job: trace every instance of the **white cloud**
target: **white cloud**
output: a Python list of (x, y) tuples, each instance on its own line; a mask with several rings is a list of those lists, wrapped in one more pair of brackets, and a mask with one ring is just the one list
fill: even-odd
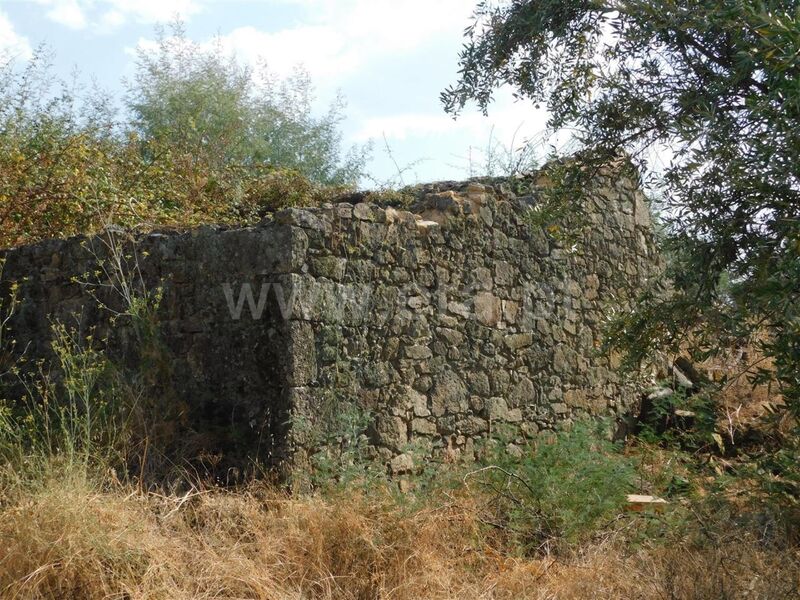
[(239, 58), (250, 64), (254, 64), (261, 60), (265, 61), (270, 71), (282, 76), (288, 75), (297, 64), (302, 64), (316, 82), (322, 79), (335, 80), (359, 67), (363, 57), (342, 32), (333, 27), (310, 25), (283, 30), (275, 33), (263, 32), (249, 26), (235, 29), (229, 33), (220, 37), (220, 42), (225, 49), (234, 53)]
[(140, 23), (152, 23), (170, 21), (177, 16), (186, 19), (202, 10), (202, 0), (35, 0), (48, 8), (44, 16), (55, 22), (73, 29), (83, 29), (90, 26), (101, 31), (108, 31), (118, 27), (130, 20)]
[[(426, 40), (442, 32), (454, 31), (453, 24), (466, 22), (474, 6), (473, 0), (407, 0), (400, 2), (396, 0), (353, 0), (344, 3), (332, 0), (320, 0), (316, 3), (321, 5), (322, 13), (332, 20), (344, 33), (350, 39), (359, 40), (365, 51), (376, 51), (383, 54), (395, 52), (405, 52), (417, 47)], [(349, 5), (348, 9), (342, 10), (342, 4)], [(460, 35), (461, 26), (455, 28)]]
[[(287, 75), (297, 64), (302, 64), (309, 72), (315, 82), (323, 87), (327, 83), (341, 83), (343, 76), (350, 74), (370, 63), (408, 53), (443, 32), (454, 36), (453, 44), (457, 44), (461, 33), (461, 24), (466, 22), (474, 5), (474, 0), (272, 0), (273, 4), (291, 4), (306, 7), (306, 18), (301, 24), (274, 32), (260, 30), (250, 26), (239, 27), (220, 36), (222, 47), (236, 53), (237, 57), (252, 64), (263, 58), (270, 70), (280, 75)], [(140, 40), (139, 46), (147, 48), (148, 40)]]
[(17, 33), (8, 17), (0, 10), (0, 59), (7, 57), (19, 58), (24, 60), (32, 57), (32, 50), (29, 42), (27, 38)]
[(546, 111), (534, 109), (529, 103), (515, 101), (508, 89), (499, 92), (487, 118), (477, 112), (465, 112), (456, 120), (440, 111), (434, 114), (422, 113), (398, 114), (364, 119), (352, 139), (359, 141), (365, 141), (369, 139), (379, 139), (383, 136), (390, 140), (402, 140), (434, 134), (443, 135), (466, 133), (474, 139), (488, 143), (490, 136), (496, 141), (506, 145), (517, 145), (534, 136), (538, 136), (545, 128), (547, 117)]
[(77, 0), (62, 0), (50, 3), (51, 7), (45, 14), (51, 20), (72, 29), (83, 29), (87, 24), (87, 20), (83, 10)]
[(129, 16), (141, 23), (150, 23), (170, 21), (179, 15), (182, 19), (186, 19), (202, 10), (202, 3), (198, 0), (105, 0), (103, 4), (109, 5), (112, 12), (125, 16)]
[(372, 139), (379, 139), (383, 136), (390, 140), (404, 140), (409, 137), (416, 137), (433, 134), (445, 134), (468, 129), (475, 129), (476, 120), (472, 118), (466, 118), (456, 121), (446, 115), (442, 115), (419, 113), (409, 113), (378, 117), (374, 117), (363, 120), (359, 129), (352, 138), (360, 143)]
[(115, 29), (120, 26), (123, 25), (126, 20), (126, 15), (118, 10), (109, 10), (100, 17), (99, 23), (103, 31), (107, 31)]

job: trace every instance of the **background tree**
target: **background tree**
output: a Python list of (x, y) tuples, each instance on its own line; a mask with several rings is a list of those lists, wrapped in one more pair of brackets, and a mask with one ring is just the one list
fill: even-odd
[[(760, 342), (763, 351), (773, 359), (775, 371), (761, 371), (763, 377), (776, 375), (793, 410), (800, 410), (800, 303), (800, 89), (800, 3), (789, 0), (744, 1), (666, 0), (514, 0), (478, 5), (460, 57), (460, 80), (441, 95), (446, 110), (455, 115), (471, 100), (486, 112), (495, 89), (506, 84), (513, 86), (518, 96), (548, 106), (551, 129), (572, 128), (584, 149), (579, 162), (560, 172), (559, 186), (574, 190), (583, 178), (592, 176), (592, 169), (625, 151), (646, 176), (653, 174), (645, 158), (652, 148), (668, 148), (673, 156), (661, 174), (664, 196), (663, 214), (671, 260), (668, 274), (675, 286), (670, 296), (647, 290), (639, 310), (618, 320), (611, 338), (628, 352), (630, 361), (639, 362), (652, 348), (675, 349), (690, 336), (698, 359), (757, 330), (769, 332)], [(553, 193), (553, 202), (568, 202), (567, 195)]]
[(320, 117), (314, 114), (313, 85), (307, 73), (298, 67), (289, 78), (280, 81), (263, 66), (258, 72), (241, 65), (216, 42), (204, 47), (187, 38), (182, 24), (178, 21), (167, 30), (157, 29), (157, 51), (146, 48), (139, 49), (136, 75), (128, 87), (127, 104), (133, 115), (133, 125), (143, 138), (157, 140), (207, 168), (268, 166), (295, 170), (319, 184), (354, 184), (360, 176), (365, 162), (366, 149), (353, 147), (347, 155), (342, 155), (342, 140), (339, 126), (343, 116), (344, 102), (339, 96)]
[(116, 99), (97, 89), (79, 93), (80, 81), (61, 82), (52, 76), (49, 51), (41, 47), (25, 66), (0, 57), (0, 247), (95, 231), (111, 223), (127, 226), (189, 226), (204, 222), (240, 223), (258, 221), (268, 212), (287, 205), (316, 203), (353, 187), (362, 173), (369, 148), (353, 147), (348, 154), (342, 151), (340, 125), (344, 103), (339, 98), (319, 117), (315, 111), (312, 85), (308, 75), (299, 70), (284, 81), (263, 72), (261, 78), (225, 54), (219, 44), (204, 48), (188, 39), (178, 23), (168, 34), (160, 30), (155, 53), (140, 52), (136, 77), (127, 85), (126, 110), (119, 111)]

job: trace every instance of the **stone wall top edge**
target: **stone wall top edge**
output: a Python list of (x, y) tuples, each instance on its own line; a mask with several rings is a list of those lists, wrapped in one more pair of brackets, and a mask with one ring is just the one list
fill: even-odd
[(318, 207), (289, 207), (274, 214), (272, 218), (273, 222), (315, 229), (321, 228), (320, 219), (326, 221), (336, 220), (343, 221), (347, 220), (413, 226), (418, 223), (429, 221), (430, 211), (440, 211), (446, 213), (448, 217), (464, 218), (476, 213), (479, 206), (489, 205), (496, 207), (502, 205), (506, 206), (516, 213), (521, 213), (530, 206), (530, 203), (473, 181), (468, 181), (451, 187), (451, 182), (445, 182), (445, 189), (425, 191), (407, 208), (384, 206), (370, 202), (349, 202), (327, 203)]
[[(421, 230), (420, 223), (433, 225), (431, 218), (440, 225), (445, 221), (458, 221), (478, 213), (481, 207), (487, 206), (492, 210), (503, 208), (519, 216), (534, 204), (540, 191), (537, 186), (533, 186), (529, 195), (518, 197), (503, 187), (502, 181), (491, 178), (472, 178), (464, 181), (443, 181), (416, 185), (417, 199), (410, 207), (399, 208), (368, 202), (347, 202), (329, 203), (313, 207), (289, 207), (272, 214), (259, 223), (251, 225), (206, 224), (189, 228), (175, 228), (161, 227), (151, 230), (126, 230), (115, 225), (93, 234), (83, 234), (65, 238), (56, 238), (0, 249), (0, 260), (10, 254), (22, 251), (37, 253), (55, 253), (115, 234), (129, 236), (138, 244), (169, 238), (184, 238), (188, 240), (206, 235), (230, 234), (234, 235), (289, 226), (325, 230), (325, 222), (335, 219), (416, 226)], [(439, 219), (431, 216), (438, 211), (446, 214), (446, 219)], [(637, 221), (636, 226), (649, 227), (649, 221)], [(638, 185), (632, 182), (636, 190)]]

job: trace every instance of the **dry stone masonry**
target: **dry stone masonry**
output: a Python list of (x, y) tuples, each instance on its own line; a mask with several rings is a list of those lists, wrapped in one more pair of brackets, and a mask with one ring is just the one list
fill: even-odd
[[(648, 208), (634, 177), (610, 169), (599, 175), (583, 205), (577, 238), (565, 244), (529, 217), (537, 205), (537, 191), (517, 197), (501, 182), (438, 183), (418, 187), (418, 201), (408, 211), (362, 203), (286, 209), (258, 226), (238, 229), (206, 227), (187, 232), (162, 232), (140, 236), (123, 250), (122, 269), (133, 285), (163, 290), (158, 312), (159, 335), (170, 355), (169, 383), (197, 428), (205, 428), (207, 449), (255, 456), (286, 473), (304, 466), (325, 444), (335, 444), (341, 424), (362, 426), (372, 454), (395, 472), (404, 472), (425, 459), (470, 458), (487, 439), (496, 437), (512, 443), (583, 415), (622, 415), (638, 399), (635, 386), (620, 379), (614, 357), (598, 353), (604, 320), (614, 311), (625, 309), (630, 299), (659, 268)], [(20, 305), (11, 322), (17, 350), (29, 357), (48, 357), (51, 324), (55, 319), (98, 338), (109, 337), (111, 348), (124, 359), (135, 337), (124, 320), (111, 321), (94, 296), (113, 309), (124, 309), (119, 287), (87, 286), (86, 273), (98, 275), (98, 259), (113, 257), (113, 232), (93, 238), (52, 241), (6, 251), (3, 282), (20, 282)]]

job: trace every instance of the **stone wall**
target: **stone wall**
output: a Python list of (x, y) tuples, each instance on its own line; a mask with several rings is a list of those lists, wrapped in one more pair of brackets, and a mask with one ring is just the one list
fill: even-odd
[[(335, 443), (342, 416), (353, 409), (369, 418), (365, 432), (374, 456), (399, 473), (424, 458), (469, 458), (486, 438), (499, 437), (512, 442), (584, 415), (621, 415), (637, 400), (636, 388), (616, 374), (614, 357), (598, 353), (603, 321), (613, 310), (624, 310), (631, 297), (660, 266), (654, 247), (648, 207), (634, 179), (611, 171), (600, 175), (569, 231), (576, 236), (565, 244), (528, 218), (537, 194), (516, 197), (504, 185), (473, 182), (422, 185), (411, 212), (362, 203), (284, 210), (257, 227), (226, 230), (208, 227), (184, 233), (151, 233), (125, 246), (122, 270), (149, 289), (163, 289), (158, 315), (161, 336), (171, 356), (171, 383), (179, 401), (190, 407), (196, 428), (207, 428), (209, 451), (236, 450), (288, 469), (306, 464), (319, 445)], [(21, 281), (21, 307), (10, 321), (18, 353), (24, 348), (28, 357), (47, 357), (50, 321), (57, 319), (112, 340), (111, 349), (124, 359), (134, 337), (124, 320), (109, 321), (110, 311), (98, 307), (94, 294), (117, 311), (123, 308), (118, 289), (86, 285), (87, 275), (97, 271), (98, 257), (112, 257), (107, 236), (49, 242), (7, 251), (3, 282)]]

